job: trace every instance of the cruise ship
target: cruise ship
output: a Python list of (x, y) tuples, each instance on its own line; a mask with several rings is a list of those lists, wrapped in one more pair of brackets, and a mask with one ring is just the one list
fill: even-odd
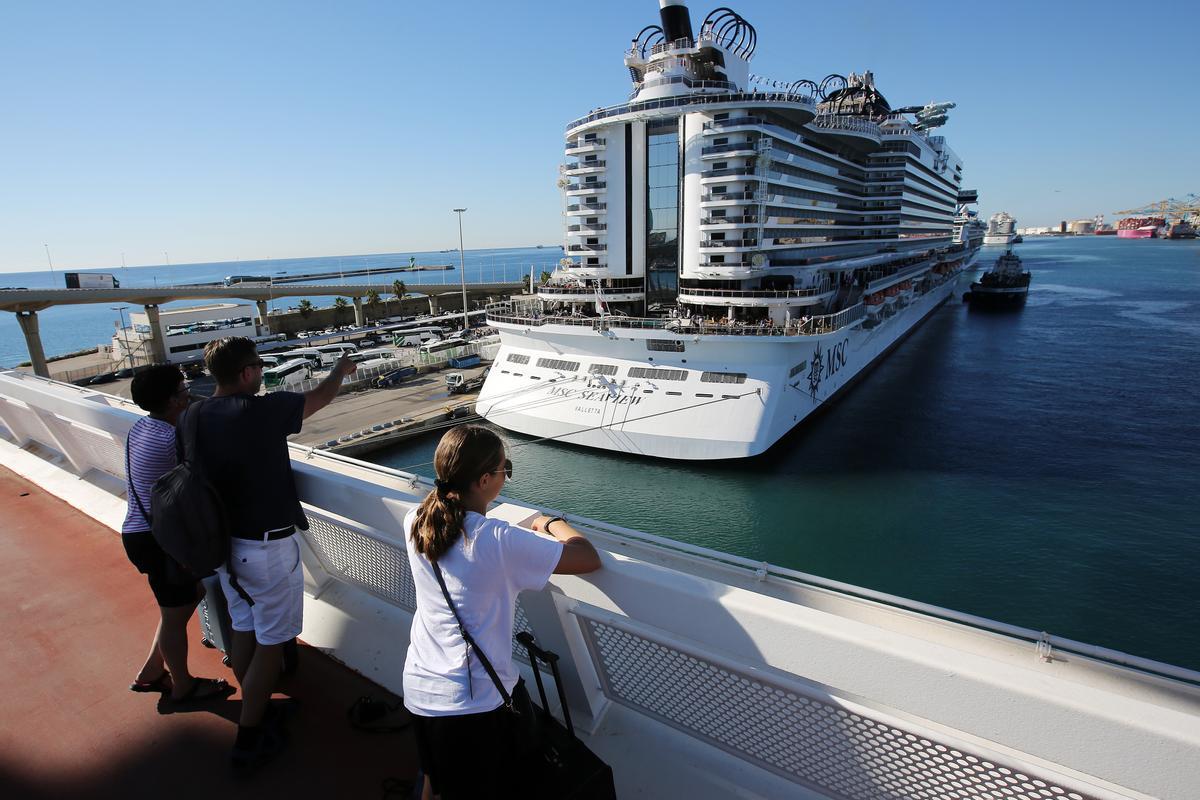
[(505, 429), (573, 444), (670, 459), (732, 459), (762, 454), (889, 350), (951, 295), (957, 276), (977, 254), (966, 211), (977, 195), (962, 188), (962, 162), (942, 136), (932, 135), (954, 103), (891, 107), (870, 72), (782, 81), (750, 72), (758, 35), (750, 22), (726, 7), (710, 12), (695, 29), (683, 2), (660, 0), (660, 22), (642, 27), (623, 57), (633, 83), (629, 101), (594, 111), (567, 124), (562, 175), (567, 259), (534, 296), (490, 305), (487, 319), (500, 333), (502, 346), (476, 405), (480, 415)]
[(1006, 212), (1000, 212), (993, 215), (989, 220), (984, 238), (984, 245), (996, 245), (1007, 246), (1013, 243), (1015, 233), (1016, 219)]

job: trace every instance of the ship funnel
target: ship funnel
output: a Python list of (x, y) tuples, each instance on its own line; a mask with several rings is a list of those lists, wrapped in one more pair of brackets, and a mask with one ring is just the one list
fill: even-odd
[(660, 8), (660, 15), (665, 41), (669, 43), (685, 38), (689, 44), (694, 42), (689, 12), (683, 0), (659, 0)]

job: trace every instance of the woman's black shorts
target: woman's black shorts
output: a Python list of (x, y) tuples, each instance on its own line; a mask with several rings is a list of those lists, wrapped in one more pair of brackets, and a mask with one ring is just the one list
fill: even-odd
[(180, 566), (163, 551), (150, 532), (122, 533), (122, 539), (128, 558), (138, 571), (147, 575), (150, 587), (159, 606), (166, 608), (186, 606), (195, 604), (198, 596), (198, 580)]
[(444, 800), (507, 798), (515, 796), (512, 785), (513, 758), (509, 746), (510, 731), (501, 716), (507, 713), (502, 707), (489, 712), (451, 716), (431, 717), (412, 716), (421, 770), (430, 778), (434, 791)]

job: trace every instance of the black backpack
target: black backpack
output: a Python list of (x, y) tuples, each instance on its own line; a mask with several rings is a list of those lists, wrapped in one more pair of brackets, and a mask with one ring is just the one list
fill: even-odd
[(208, 480), (198, 457), (198, 431), (200, 407), (205, 401), (198, 401), (187, 410), (180, 421), (180, 434), (183, 446), (180, 463), (160, 477), (154, 485), (151, 498), (151, 528), (153, 536), (163, 550), (198, 578), (207, 577), (227, 562), (230, 552), (230, 527), (225, 507), (217, 491)]

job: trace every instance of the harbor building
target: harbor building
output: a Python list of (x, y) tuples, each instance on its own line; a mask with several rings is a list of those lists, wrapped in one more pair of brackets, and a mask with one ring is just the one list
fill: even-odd
[(265, 332), (265, 320), (256, 323), (254, 303), (214, 303), (175, 309), (160, 309), (152, 321), (150, 313), (135, 311), (130, 314), (130, 326), (116, 329), (112, 341), (112, 357), (115, 362), (148, 363), (152, 361), (151, 343), (157, 335), (164, 343), (168, 363), (184, 363), (194, 361), (202, 357), (205, 346), (212, 340), (233, 336), (257, 337)]

